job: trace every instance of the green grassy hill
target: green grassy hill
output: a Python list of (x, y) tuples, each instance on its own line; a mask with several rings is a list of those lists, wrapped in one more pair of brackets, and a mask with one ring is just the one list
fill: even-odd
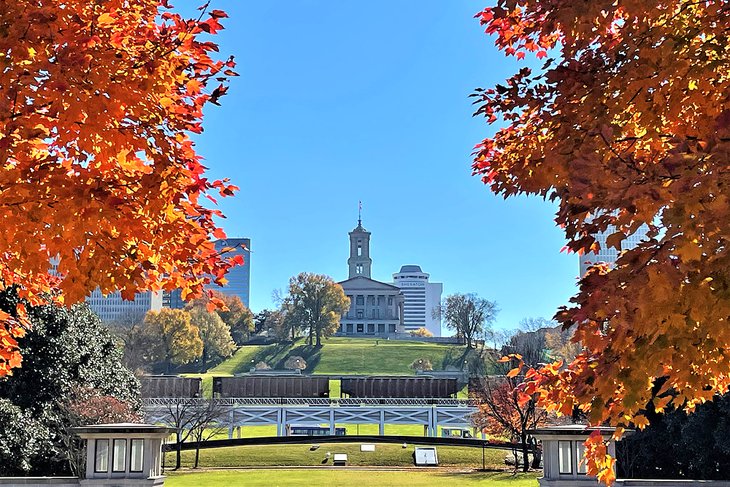
[(415, 375), (410, 366), (417, 359), (428, 359), (436, 370), (444, 370), (450, 367), (461, 371), (465, 366), (472, 372), (485, 373), (484, 362), (474, 350), (469, 350), (464, 346), (449, 345), (411, 341), (333, 337), (323, 341), (323, 346), (319, 348), (306, 345), (305, 339), (300, 339), (292, 344), (277, 344), (262, 346), (243, 346), (230, 358), (203, 374), (183, 374), (187, 376), (203, 377), (204, 392), (210, 393), (212, 376), (225, 376), (248, 372), (256, 363), (263, 361), (274, 369), (282, 369), (287, 358), (291, 356), (302, 356), (308, 364), (305, 373), (311, 374), (350, 375)]
[(293, 344), (283, 345), (279, 344), (264, 346), (242, 346), (231, 358), (207, 372), (214, 375), (225, 375), (248, 372), (252, 366), (260, 361), (265, 362), (274, 369), (282, 369), (287, 358), (291, 356), (301, 356), (307, 361), (305, 373), (316, 374), (406, 375), (411, 375), (415, 372), (409, 367), (416, 359), (429, 359), (435, 370), (443, 370), (451, 366), (461, 371), (466, 360), (472, 368), (476, 354), (462, 346), (407, 341), (343, 338), (336, 337), (325, 340), (321, 348), (309, 347), (302, 338)]

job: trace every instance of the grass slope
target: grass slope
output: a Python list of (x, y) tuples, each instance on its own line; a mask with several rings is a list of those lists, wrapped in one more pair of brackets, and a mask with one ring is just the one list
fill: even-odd
[[(470, 371), (486, 372), (485, 365), (476, 352), (460, 346), (410, 341), (333, 337), (323, 340), (323, 346), (319, 348), (307, 345), (304, 339), (300, 338), (292, 344), (257, 345), (240, 347), (233, 356), (204, 373), (186, 373), (181, 375), (188, 377), (201, 377), (203, 381), (203, 390), (205, 398), (211, 396), (213, 376), (230, 376), (235, 374), (248, 372), (256, 363), (263, 361), (275, 369), (283, 369), (287, 358), (291, 356), (302, 356), (307, 363), (307, 368), (304, 372), (310, 374), (351, 375), (413, 375), (414, 371), (409, 366), (417, 359), (428, 359), (436, 370), (444, 370), (449, 367), (462, 370), (466, 363)], [(336, 387), (331, 390), (331, 397), (339, 397), (339, 391)]]
[(212, 471), (197, 473), (174, 474), (166, 479), (165, 485), (171, 487), (196, 487), (203, 485), (210, 487), (227, 487), (238, 485), (269, 487), (278, 487), (347, 486), (366, 485), (370, 487), (392, 486), (405, 487), (431, 487), (435, 485), (475, 485), (495, 487), (537, 487), (536, 474), (514, 474), (501, 472), (448, 472), (437, 470), (411, 471), (365, 471), (349, 470), (345, 467), (341, 470), (278, 470)]
[(306, 373), (324, 374), (412, 375), (411, 363), (418, 359), (429, 359), (435, 370), (443, 370), (451, 366), (461, 371), (466, 359), (472, 367), (472, 363), (476, 358), (474, 352), (467, 351), (466, 347), (431, 343), (376, 339), (359, 339), (334, 337), (324, 340), (322, 348), (308, 346), (302, 338), (289, 345), (276, 344), (267, 346), (245, 346), (240, 348), (233, 357), (207, 372), (211, 375), (225, 375), (246, 372), (256, 363), (262, 361), (277, 369), (281, 369), (289, 356), (302, 356), (307, 362)]

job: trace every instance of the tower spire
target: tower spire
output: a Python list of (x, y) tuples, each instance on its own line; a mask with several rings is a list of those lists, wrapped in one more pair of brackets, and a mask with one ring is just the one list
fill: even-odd
[(362, 204), (361, 200), (359, 200), (358, 205), (358, 226), (361, 226), (361, 220)]

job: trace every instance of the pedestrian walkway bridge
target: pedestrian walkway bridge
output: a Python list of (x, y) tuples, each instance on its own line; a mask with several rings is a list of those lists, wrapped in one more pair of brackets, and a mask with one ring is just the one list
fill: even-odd
[(384, 425), (389, 424), (423, 425), (426, 436), (437, 436), (438, 427), (471, 427), (470, 417), (477, 411), (476, 404), (471, 400), (432, 398), (223, 398), (216, 399), (185, 398), (143, 398), (143, 410), (148, 421), (152, 423), (169, 423), (173, 415), (179, 416), (187, 411), (192, 415), (196, 411), (217, 410), (217, 423), (228, 427), (230, 439), (238, 427), (269, 425), (276, 425), (277, 436), (285, 436), (287, 424), (329, 424), (330, 434), (335, 435), (335, 424), (379, 424), (379, 434), (384, 436)]

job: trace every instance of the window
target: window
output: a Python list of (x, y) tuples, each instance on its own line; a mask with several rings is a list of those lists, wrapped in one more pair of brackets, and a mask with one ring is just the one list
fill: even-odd
[(392, 306), (393, 304), (393, 298), (394, 297), (390, 296), (388, 298), (388, 306)]
[(353, 326), (352, 324), (348, 324), (346, 325), (347, 329), (347, 333), (349, 334), (353, 333)]
[(572, 450), (573, 442), (569, 441), (558, 441), (559, 470), (559, 474), (573, 474), (573, 454)]
[(109, 445), (109, 439), (97, 439), (95, 443), (95, 472), (108, 472)]
[(394, 324), (389, 324), (389, 332), (391, 333), (395, 333), (396, 329), (396, 325)]
[(378, 325), (378, 333), (385, 333), (385, 324), (381, 323), (379, 324)]
[(374, 334), (375, 332), (375, 325), (373, 324), (368, 324), (367, 327), (367, 333), (370, 334)]
[(357, 325), (357, 333), (363, 333), (364, 329), (364, 325), (360, 323), (358, 324)]
[(585, 457), (585, 444), (581, 441), (576, 442), (576, 443), (576, 449), (577, 463), (576, 461), (577, 469), (577, 473), (585, 475), (587, 471), (584, 455)]
[(357, 310), (357, 317), (358, 319), (362, 319), (364, 317), (363, 314), (364, 314), (363, 310)]
[(144, 439), (132, 439), (131, 442), (130, 467), (130, 472), (142, 472), (143, 468), (144, 446)]
[(357, 243), (357, 256), (362, 256), (362, 244), (361, 240), (358, 240)]
[(374, 312), (374, 317), (375, 319), (379, 319), (380, 317), (380, 311), (379, 309), (375, 309)]
[(356, 267), (356, 274), (362, 274), (363, 272), (363, 265), (361, 264), (357, 264)]
[(356, 304), (359, 305), (364, 305), (364, 296), (360, 295), (357, 295), (356, 300)]
[(124, 472), (126, 469), (126, 439), (114, 439), (113, 442), (112, 470), (114, 472)]

